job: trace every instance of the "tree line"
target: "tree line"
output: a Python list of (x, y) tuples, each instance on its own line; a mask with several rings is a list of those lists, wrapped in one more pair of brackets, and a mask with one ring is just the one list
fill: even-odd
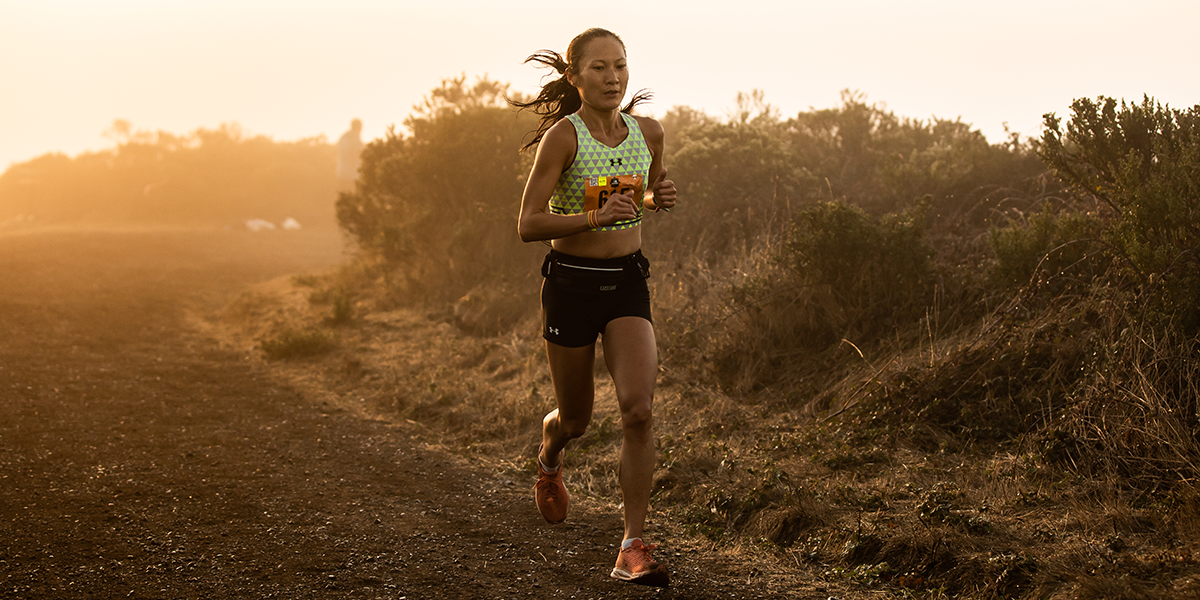
[(332, 204), (336, 196), (335, 149), (321, 137), (284, 142), (246, 134), (237, 124), (224, 124), (214, 129), (202, 128), (183, 135), (135, 130), (128, 121), (117, 120), (105, 134), (116, 143), (114, 147), (73, 157), (54, 152), (9, 167), (0, 177), (0, 222), (67, 223), (129, 223), (220, 226), (239, 225), (247, 219), (266, 219), (277, 224), (290, 217), (304, 225), (334, 227)]

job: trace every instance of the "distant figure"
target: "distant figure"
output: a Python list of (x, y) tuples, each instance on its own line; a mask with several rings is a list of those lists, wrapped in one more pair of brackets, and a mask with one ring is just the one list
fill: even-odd
[(341, 136), (337, 143), (337, 165), (336, 174), (338, 181), (339, 191), (349, 192), (353, 190), (361, 162), (361, 153), (364, 147), (361, 137), (362, 122), (356, 118), (351, 121), (350, 129)]

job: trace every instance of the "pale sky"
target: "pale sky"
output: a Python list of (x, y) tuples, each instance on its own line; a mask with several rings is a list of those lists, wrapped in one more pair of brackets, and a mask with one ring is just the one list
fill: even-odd
[(644, 111), (657, 116), (680, 104), (722, 116), (733, 107), (737, 93), (760, 89), (785, 118), (807, 109), (836, 107), (841, 89), (856, 89), (904, 118), (962, 118), (997, 143), (1005, 127), (1027, 136), (1039, 135), (1042, 113), (1066, 114), (1072, 98), (1104, 95), (1140, 101), (1144, 93), (1179, 109), (1199, 104), (1200, 0), (974, 2), (966, 0), (861, 1), (668, 0), (601, 4), (584, 2), (305, 0), (0, 0), (0, 169), (54, 150), (72, 155), (113, 146), (102, 134), (116, 118), (130, 120), (136, 129), (182, 133), (230, 122), (280, 141), (323, 135), (335, 141), (355, 116), (364, 120), (364, 139), (381, 137), (389, 124), (401, 124), (417, 103), (445, 77), (487, 75), (520, 91), (531, 92), (545, 73), (521, 62), (543, 47), (563, 52), (572, 37), (590, 26), (616, 31), (627, 44), (632, 89), (651, 88), (656, 100)]

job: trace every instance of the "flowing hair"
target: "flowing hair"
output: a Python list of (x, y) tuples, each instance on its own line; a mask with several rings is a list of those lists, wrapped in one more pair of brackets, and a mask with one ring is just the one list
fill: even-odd
[[(538, 95), (532, 101), (524, 102), (509, 99), (510, 104), (523, 110), (528, 109), (541, 116), (541, 120), (534, 134), (534, 138), (520, 149), (524, 151), (537, 145), (552, 126), (560, 120), (579, 110), (582, 105), (582, 100), (577, 90), (567, 79), (567, 72), (578, 73), (583, 52), (589, 42), (597, 38), (607, 36), (617, 40), (624, 50), (624, 42), (615, 34), (603, 28), (592, 28), (576, 36), (569, 45), (565, 57), (554, 51), (548, 50), (540, 50), (526, 59), (526, 63), (533, 62), (555, 70), (559, 77), (543, 85)], [(648, 90), (644, 89), (634, 94), (627, 105), (620, 110), (627, 115), (639, 104), (651, 99), (652, 95)]]

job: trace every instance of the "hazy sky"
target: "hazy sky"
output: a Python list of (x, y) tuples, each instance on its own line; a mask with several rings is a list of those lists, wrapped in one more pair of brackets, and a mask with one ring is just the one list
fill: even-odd
[(999, 142), (1005, 121), (1014, 132), (1037, 135), (1043, 112), (1065, 114), (1072, 98), (1102, 95), (1139, 100), (1145, 92), (1179, 109), (1199, 104), (1200, 0), (1087, 1), (847, 1), (673, 0), (613, 3), (547, 2), (356, 0), (0, 0), (0, 169), (54, 150), (72, 154), (112, 146), (102, 135), (115, 119), (128, 119), (136, 128), (179, 133), (236, 121), (246, 132), (286, 140), (323, 135), (334, 141), (354, 116), (364, 120), (364, 138), (380, 137), (390, 123), (398, 124), (444, 77), (487, 75), (523, 92), (533, 90), (543, 72), (521, 62), (542, 47), (563, 51), (574, 34), (595, 25), (621, 34), (629, 51), (632, 89), (651, 88), (657, 96), (647, 112), (659, 115), (680, 104), (721, 116), (733, 106), (737, 92), (761, 89), (785, 117), (803, 110), (836, 106), (841, 89), (856, 89), (903, 117), (963, 119)]

